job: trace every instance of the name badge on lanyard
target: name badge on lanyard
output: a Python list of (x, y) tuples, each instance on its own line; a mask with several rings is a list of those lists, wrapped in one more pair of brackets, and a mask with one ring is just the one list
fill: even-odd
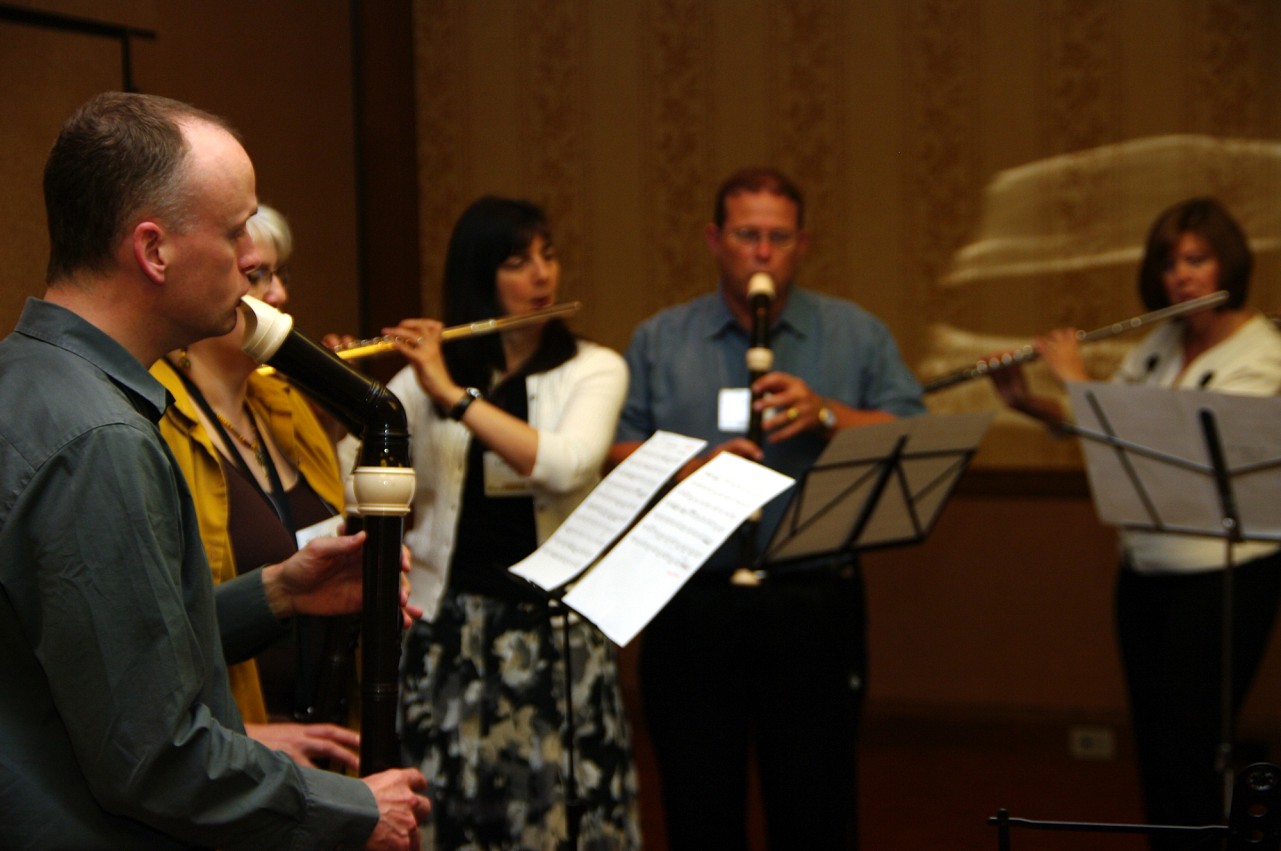
[(750, 415), (751, 395), (750, 388), (722, 388), (718, 395), (718, 430), (723, 433), (738, 434), (745, 434), (748, 429)]
[(533, 491), (528, 479), (521, 476), (497, 454), (488, 450), (482, 455), (485, 493), (489, 497), (511, 497), (532, 495)]

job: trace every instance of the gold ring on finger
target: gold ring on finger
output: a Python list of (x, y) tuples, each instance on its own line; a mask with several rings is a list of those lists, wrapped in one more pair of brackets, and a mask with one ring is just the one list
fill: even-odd
[(787, 408), (786, 415), (789, 421), (795, 421), (799, 416), (799, 409), (795, 406)]

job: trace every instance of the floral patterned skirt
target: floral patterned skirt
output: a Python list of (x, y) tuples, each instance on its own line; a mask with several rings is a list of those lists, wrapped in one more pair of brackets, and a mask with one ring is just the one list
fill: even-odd
[[(401, 680), (401, 734), (407, 765), (418, 765), (428, 779), (433, 815), (425, 837), (433, 837), (436, 849), (559, 851), (568, 836), (565, 681), (563, 618), (551, 616), (545, 605), (510, 602), (468, 593), (448, 593), (434, 622), (416, 621), (407, 638)], [(581, 810), (578, 848), (605, 851), (640, 848), (636, 775), (619, 685), (615, 649), (598, 630), (574, 617), (569, 628), (574, 718), (574, 773)]]

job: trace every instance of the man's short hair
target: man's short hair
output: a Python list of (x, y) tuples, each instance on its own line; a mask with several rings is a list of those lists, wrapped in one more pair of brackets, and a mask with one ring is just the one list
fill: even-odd
[(721, 185), (716, 196), (714, 212), (714, 223), (718, 228), (723, 226), (726, 218), (726, 201), (728, 197), (741, 193), (751, 193), (766, 192), (784, 197), (794, 202), (797, 207), (797, 227), (804, 227), (804, 200), (802, 192), (792, 180), (779, 170), (769, 167), (754, 166), (742, 169), (730, 175)]
[(65, 122), (45, 164), (44, 193), (51, 248), (45, 282), (52, 283), (79, 271), (104, 272), (112, 267), (116, 245), (127, 229), (143, 216), (153, 217), (180, 231), (186, 226), (191, 205), (184, 190), (189, 146), (182, 131), (181, 122), (204, 122), (234, 133), (224, 120), (182, 102), (152, 95), (106, 92), (89, 99)]

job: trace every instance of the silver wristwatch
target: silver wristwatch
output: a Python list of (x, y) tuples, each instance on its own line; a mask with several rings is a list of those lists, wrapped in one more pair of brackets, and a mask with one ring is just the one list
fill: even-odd
[(824, 403), (820, 407), (817, 413), (817, 417), (818, 421), (823, 428), (828, 431), (832, 431), (836, 429), (838, 425), (837, 417), (834, 411)]

